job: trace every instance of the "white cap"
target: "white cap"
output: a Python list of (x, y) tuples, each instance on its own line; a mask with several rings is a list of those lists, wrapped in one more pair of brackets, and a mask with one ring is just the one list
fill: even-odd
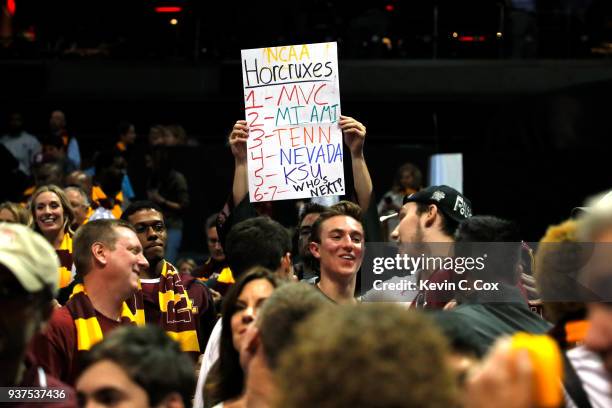
[(0, 263), (13, 273), (22, 286), (29, 292), (39, 292), (46, 287), (50, 288), (54, 296), (57, 294), (59, 281), (59, 261), (56, 253), (52, 246), (39, 234), (24, 225), (11, 223), (0, 223)]
[(575, 207), (572, 212), (575, 213), (578, 211), (582, 211), (587, 213), (598, 212), (609, 212), (612, 208), (612, 190), (596, 195), (588, 199), (585, 206), (581, 207)]

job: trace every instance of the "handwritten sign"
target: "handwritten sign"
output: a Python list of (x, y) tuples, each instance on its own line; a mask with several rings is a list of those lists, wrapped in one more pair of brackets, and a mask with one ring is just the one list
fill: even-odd
[(290, 199), (344, 194), (345, 189), (343, 167), (342, 133), (338, 125), (340, 110), (337, 51), (336, 43), (320, 43), (255, 49), (242, 50), (242, 69), (246, 118), (249, 129), (247, 150), (250, 202)]

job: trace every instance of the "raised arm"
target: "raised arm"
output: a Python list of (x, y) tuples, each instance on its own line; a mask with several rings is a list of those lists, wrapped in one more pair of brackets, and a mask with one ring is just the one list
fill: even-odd
[(361, 208), (366, 210), (369, 206), (373, 189), (372, 181), (365, 160), (363, 150), (366, 133), (366, 128), (363, 124), (351, 117), (345, 116), (340, 116), (339, 126), (343, 132), (345, 145), (349, 148), (351, 154), (354, 185), (357, 201)]
[(247, 157), (247, 150), (248, 128), (246, 120), (238, 120), (235, 124), (229, 136), (229, 142), (235, 162), (234, 179), (233, 178), (232, 197), (234, 206), (237, 206), (245, 197), (248, 193), (248, 180)]

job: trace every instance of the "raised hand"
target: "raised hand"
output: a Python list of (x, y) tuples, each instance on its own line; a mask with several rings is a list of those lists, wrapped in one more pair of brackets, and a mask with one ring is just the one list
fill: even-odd
[(235, 124), (228, 138), (231, 150), (234, 157), (236, 161), (241, 162), (246, 162), (247, 156), (247, 150), (248, 128), (246, 120), (238, 120)]
[(351, 117), (341, 115), (340, 118), (339, 124), (344, 136), (344, 141), (350, 151), (352, 156), (357, 156), (362, 155), (366, 132), (366, 127), (360, 122)]

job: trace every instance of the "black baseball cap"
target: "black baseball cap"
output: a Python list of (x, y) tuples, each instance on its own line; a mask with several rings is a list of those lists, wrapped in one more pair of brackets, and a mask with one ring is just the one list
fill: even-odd
[(405, 196), (403, 200), (403, 204), (410, 202), (414, 202), (426, 204), (435, 204), (443, 214), (458, 222), (460, 222), (472, 216), (472, 209), (471, 202), (454, 188), (444, 185), (438, 186), (431, 186), (424, 189), (413, 194)]

